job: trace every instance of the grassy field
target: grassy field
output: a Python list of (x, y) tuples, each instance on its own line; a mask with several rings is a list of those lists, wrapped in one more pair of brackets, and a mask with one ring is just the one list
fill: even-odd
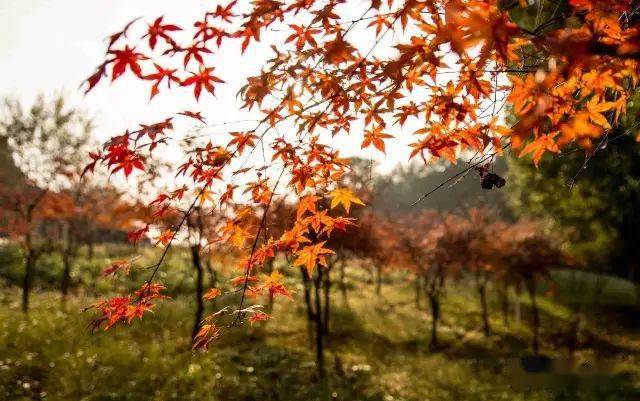
[[(493, 335), (487, 339), (482, 336), (478, 306), (470, 286), (460, 283), (449, 289), (443, 305), (442, 349), (432, 353), (428, 348), (428, 314), (415, 306), (412, 288), (402, 279), (385, 283), (381, 297), (375, 294), (372, 286), (363, 283), (350, 291), (347, 304), (339, 294), (335, 295), (328, 348), (328, 377), (322, 382), (315, 377), (314, 354), (310, 345), (302, 302), (298, 299), (276, 302), (273, 319), (265, 324), (242, 328), (229, 332), (205, 353), (188, 350), (193, 306), (185, 294), (162, 304), (155, 314), (129, 327), (91, 334), (85, 329), (90, 316), (80, 311), (92, 300), (84, 296), (73, 297), (62, 310), (59, 295), (49, 290), (34, 295), (32, 311), (26, 316), (20, 313), (17, 290), (2, 290), (0, 301), (0, 400), (281, 400), (285, 401), (306, 400), (416, 400), (640, 400), (640, 332), (614, 325), (603, 318), (591, 318), (582, 328), (582, 347), (575, 355), (574, 364), (583, 368), (563, 373), (525, 374), (520, 357), (529, 355), (526, 300), (522, 302), (522, 322), (504, 326), (496, 305), (492, 305)], [(543, 353), (555, 359), (567, 358), (567, 352), (561, 340), (569, 325), (570, 309), (548, 298), (541, 300), (543, 332)]]

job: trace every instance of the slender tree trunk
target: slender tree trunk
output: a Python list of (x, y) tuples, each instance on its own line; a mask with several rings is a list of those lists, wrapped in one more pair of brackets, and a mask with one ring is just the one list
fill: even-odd
[(417, 309), (421, 309), (421, 304), (422, 284), (422, 278), (423, 277), (419, 276), (415, 278), (415, 304)]
[(29, 309), (29, 305), (30, 295), (32, 284), (35, 267), (36, 257), (35, 253), (32, 249), (28, 249), (25, 259), (25, 272), (23, 280), (22, 297), (22, 309), (24, 313), (27, 313)]
[(309, 344), (312, 349), (313, 346), (313, 329), (312, 325), (315, 320), (315, 315), (312, 304), (311, 299), (311, 281), (307, 271), (304, 266), (300, 268), (302, 278), (303, 286), (304, 294), (303, 292), (307, 316), (307, 326), (308, 332)]
[(538, 355), (539, 351), (539, 327), (540, 323), (539, 318), (539, 313), (537, 305), (536, 292), (535, 278), (531, 278), (527, 280), (527, 287), (529, 294), (531, 302), (532, 310), (532, 346), (534, 354)]
[(319, 267), (315, 270), (318, 272), (314, 281), (315, 287), (315, 307), (316, 311), (315, 315), (316, 339), (316, 366), (318, 375), (320, 379), (324, 379), (325, 375), (324, 339), (324, 329), (322, 320), (321, 305), (321, 289), (323, 278), (323, 269)]
[(324, 289), (324, 305), (322, 322), (323, 324), (323, 334), (328, 337), (329, 333), (329, 325), (331, 305), (330, 298), (330, 293), (331, 285), (330, 274), (331, 266), (324, 274), (324, 280), (322, 284), (324, 286), (323, 291)]
[(509, 326), (509, 289), (505, 283), (500, 290), (500, 300), (502, 316), (504, 325), (507, 327)]
[(483, 332), (485, 337), (489, 337), (491, 333), (491, 328), (490, 326), (486, 292), (487, 292), (487, 286), (486, 282), (483, 282), (478, 285), (478, 289), (480, 300), (482, 318), (483, 326)]
[(435, 350), (439, 346), (437, 332), (437, 328), (440, 316), (440, 301), (438, 296), (434, 294), (428, 294), (428, 298), (431, 311), (432, 318), (431, 325), (431, 330), (430, 349)]
[(339, 263), (340, 267), (340, 288), (342, 296), (343, 302), (344, 304), (348, 306), (348, 300), (347, 289), (346, 280), (345, 263), (344, 259), (341, 259)]
[(567, 344), (570, 356), (573, 357), (576, 349), (578, 348), (578, 341), (579, 331), (581, 320), (580, 313), (574, 311), (570, 326), (569, 338), (568, 339), (568, 344)]
[(191, 247), (192, 261), (193, 265), (196, 270), (195, 293), (196, 308), (194, 318), (194, 322), (192, 334), (192, 341), (194, 340), (200, 329), (204, 310), (203, 291), (203, 271), (200, 256), (200, 245), (192, 245)]
[(376, 273), (376, 290), (375, 290), (377, 295), (381, 295), (382, 281), (382, 269), (380, 265), (376, 263), (375, 267)]
[(519, 326), (521, 321), (521, 292), (520, 288), (516, 288), (516, 292), (514, 310), (514, 315), (515, 323), (518, 327)]
[(69, 222), (65, 225), (65, 229), (62, 237), (64, 241), (62, 252), (63, 269), (60, 288), (62, 297), (62, 302), (63, 306), (66, 305), (66, 302), (70, 287), (71, 281), (71, 270), (75, 252), (74, 230), (73, 223)]
[(71, 256), (66, 254), (63, 257), (63, 272), (61, 282), (61, 288), (62, 300), (63, 304), (66, 303), (67, 297), (69, 292), (71, 277)]

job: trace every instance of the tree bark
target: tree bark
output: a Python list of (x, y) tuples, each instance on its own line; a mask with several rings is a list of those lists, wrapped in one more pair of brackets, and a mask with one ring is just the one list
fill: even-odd
[(481, 310), (483, 326), (483, 332), (485, 337), (489, 337), (491, 333), (491, 328), (490, 326), (486, 292), (487, 292), (487, 284), (484, 282), (478, 286), (478, 290), (480, 299)]
[(71, 222), (65, 226), (67, 227), (63, 236), (65, 243), (62, 252), (63, 269), (61, 281), (61, 292), (63, 305), (66, 304), (67, 297), (69, 292), (71, 281), (71, 273), (72, 263), (76, 253), (76, 248), (74, 234), (74, 228)]
[(341, 259), (340, 264), (340, 289), (342, 294), (343, 302), (344, 304), (348, 306), (348, 300), (347, 289), (346, 280), (345, 263), (344, 259)]
[(435, 350), (439, 345), (437, 333), (437, 328), (440, 316), (440, 301), (438, 296), (434, 294), (428, 294), (428, 296), (431, 312), (432, 317), (431, 326), (431, 330), (430, 349)]
[(194, 340), (200, 329), (204, 310), (203, 291), (203, 271), (200, 256), (200, 245), (192, 245), (191, 247), (192, 261), (193, 265), (196, 270), (195, 293), (196, 308), (194, 318), (194, 322), (192, 334), (192, 341)]
[(323, 278), (323, 270), (319, 266), (316, 270), (317, 274), (314, 281), (315, 293), (315, 305), (316, 311), (315, 315), (316, 339), (316, 365), (318, 376), (322, 380), (325, 376), (324, 340), (324, 332), (321, 309), (321, 289)]
[(29, 309), (30, 294), (31, 290), (34, 272), (36, 259), (36, 255), (33, 249), (28, 249), (27, 254), (25, 260), (25, 272), (23, 280), (22, 297), (22, 309), (24, 313), (27, 313)]
[(71, 259), (70, 255), (63, 255), (63, 272), (61, 282), (61, 288), (62, 300), (65, 304), (68, 294), (70, 285), (71, 277)]
[(303, 291), (304, 299), (307, 315), (307, 324), (309, 343), (310, 348), (313, 348), (313, 329), (312, 325), (315, 320), (315, 314), (313, 310), (313, 306), (311, 300), (311, 287), (310, 278), (307, 271), (304, 266), (300, 268), (303, 285)]
[(506, 327), (510, 326), (509, 325), (509, 294), (508, 292), (509, 290), (505, 283), (500, 291), (500, 300), (503, 322)]
[(324, 286), (323, 291), (324, 289), (324, 307), (322, 315), (323, 315), (322, 322), (323, 330), (323, 334), (328, 337), (329, 333), (329, 325), (331, 305), (330, 298), (331, 281), (330, 280), (330, 267), (324, 274), (324, 280), (322, 284)]

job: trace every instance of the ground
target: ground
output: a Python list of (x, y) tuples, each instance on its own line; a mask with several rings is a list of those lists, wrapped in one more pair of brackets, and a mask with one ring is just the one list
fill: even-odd
[[(313, 349), (310, 344), (300, 288), (291, 300), (278, 298), (270, 322), (229, 331), (206, 352), (192, 352), (189, 345), (194, 305), (187, 294), (177, 294), (144, 320), (106, 332), (90, 333), (87, 327), (91, 314), (82, 311), (94, 298), (81, 290), (62, 307), (59, 293), (49, 290), (34, 294), (31, 311), (26, 316), (20, 311), (19, 294), (16, 288), (0, 290), (0, 400), (230, 400), (281, 401), (342, 400), (419, 401), (462, 400), (640, 400), (640, 333), (634, 324), (614, 324), (625, 311), (619, 308), (595, 318), (592, 313), (581, 325), (581, 349), (574, 354), (573, 368), (557, 374), (569, 354), (563, 339), (571, 321), (571, 310), (551, 295), (540, 300), (542, 312), (542, 353), (556, 360), (556, 373), (527, 374), (522, 367), (530, 354), (527, 299), (522, 296), (522, 321), (504, 324), (497, 301), (492, 299), (491, 310), (492, 336), (487, 340), (482, 334), (478, 304), (471, 283), (461, 281), (450, 286), (443, 304), (442, 349), (429, 350), (429, 317), (424, 304), (417, 308), (412, 285), (401, 274), (391, 274), (384, 283), (381, 296), (375, 293), (375, 285), (353, 268), (347, 302), (335, 290), (327, 359), (328, 373), (324, 382), (316, 379)], [(291, 285), (297, 282), (297, 276), (290, 276)]]

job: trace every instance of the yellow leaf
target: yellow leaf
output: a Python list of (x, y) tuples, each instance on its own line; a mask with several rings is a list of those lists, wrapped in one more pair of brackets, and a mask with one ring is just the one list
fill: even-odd
[(353, 193), (350, 188), (337, 188), (329, 194), (332, 199), (331, 204), (332, 209), (341, 204), (347, 212), (348, 214), (352, 203), (357, 204), (364, 206), (365, 204), (356, 196)]

